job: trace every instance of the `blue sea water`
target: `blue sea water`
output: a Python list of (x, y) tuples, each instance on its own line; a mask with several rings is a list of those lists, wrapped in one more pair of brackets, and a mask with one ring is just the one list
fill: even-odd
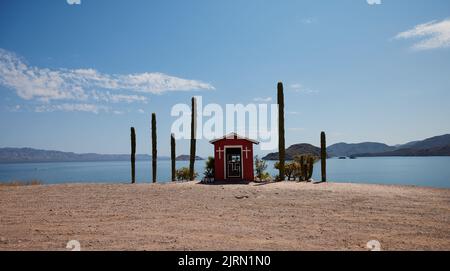
[[(334, 182), (369, 183), (380, 184), (411, 185), (444, 188), (450, 188), (450, 157), (376, 157), (372, 158), (343, 159), (327, 159), (327, 176), (329, 181)], [(36, 179), (48, 184), (61, 183), (84, 183), (88, 182), (107, 183), (130, 183), (130, 163), (126, 161), (114, 161), (112, 162), (69, 162), (0, 164), (0, 182), (7, 182), (17, 180), (25, 181)], [(138, 183), (149, 183), (151, 179), (151, 161), (136, 161), (136, 178)], [(158, 161), (158, 181), (165, 182), (170, 181), (170, 160)], [(320, 163), (315, 163), (313, 176), (314, 180), (320, 180)], [(202, 177), (205, 161), (196, 161), (196, 170)], [(268, 170), (272, 175), (276, 175), (278, 171), (273, 168), (274, 161), (268, 161)], [(189, 161), (177, 161), (177, 168), (188, 166)]]

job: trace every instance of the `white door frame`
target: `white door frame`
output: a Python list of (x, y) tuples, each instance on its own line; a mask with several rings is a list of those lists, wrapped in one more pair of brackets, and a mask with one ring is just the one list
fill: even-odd
[(226, 163), (227, 155), (227, 148), (239, 148), (241, 151), (241, 178), (244, 179), (244, 170), (243, 155), (243, 151), (242, 153), (243, 148), (242, 145), (224, 145), (224, 179), (226, 180), (228, 176), (227, 175), (227, 167)]

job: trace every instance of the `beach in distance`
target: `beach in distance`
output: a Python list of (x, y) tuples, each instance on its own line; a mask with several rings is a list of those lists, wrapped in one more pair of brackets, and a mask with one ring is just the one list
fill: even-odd
[(71, 240), (78, 240), (82, 250), (367, 250), (367, 243), (372, 240), (379, 242), (382, 250), (450, 250), (450, 190), (404, 186), (334, 183), (317, 184), (292, 182), (237, 184), (232, 185), (214, 184), (203, 184), (193, 181), (184, 183), (130, 184), (68, 184), (17, 186), (0, 186), (0, 250), (66, 250), (66, 244)]

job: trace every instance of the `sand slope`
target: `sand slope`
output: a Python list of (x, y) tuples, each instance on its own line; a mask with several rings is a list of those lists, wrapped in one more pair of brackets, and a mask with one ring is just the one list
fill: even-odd
[(13, 187), (0, 187), (0, 250), (65, 250), (66, 243), (73, 239), (80, 241), (82, 250), (365, 250), (368, 240), (377, 239), (385, 250), (450, 250), (450, 190), (392, 186), (349, 184), (322, 184), (288, 183), (237, 185), (204, 185), (190, 182), (167, 184), (74, 184)]

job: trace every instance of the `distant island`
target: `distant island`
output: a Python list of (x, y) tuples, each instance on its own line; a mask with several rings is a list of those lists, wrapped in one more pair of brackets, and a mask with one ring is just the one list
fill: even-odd
[[(318, 157), (320, 157), (320, 148), (314, 146), (310, 144), (303, 143), (301, 144), (297, 144), (293, 145), (286, 149), (286, 153), (285, 154), (286, 160), (293, 160), (295, 155), (308, 154)], [(277, 152), (273, 152), (275, 153), (270, 153), (264, 157), (263, 156), (263, 160), (278, 160), (279, 158), (279, 153)]]
[[(44, 150), (29, 148), (0, 148), (0, 163), (15, 163), (38, 162), (81, 162), (104, 161), (130, 161), (130, 154), (101, 154), (91, 153), (79, 154), (71, 152), (67, 152), (48, 150)], [(151, 155), (141, 154), (136, 155), (136, 160), (151, 160)], [(157, 159), (164, 160), (170, 160), (170, 157), (160, 156)]]
[[(353, 144), (345, 143), (339, 143), (328, 146), (327, 151), (329, 157), (371, 157), (394, 156), (450, 156), (450, 134), (446, 134), (444, 135), (428, 138), (424, 140), (414, 141), (399, 145), (391, 146), (383, 143), (371, 142), (366, 142)], [(304, 144), (295, 144), (286, 149), (286, 160), (292, 160), (295, 155), (310, 154), (318, 157), (320, 153), (320, 148), (312, 145), (302, 143)], [(273, 152), (262, 158), (265, 160), (278, 160), (278, 152)]]
[[(190, 155), (180, 155), (176, 157), (176, 161), (189, 161), (190, 159)], [(195, 160), (205, 160), (202, 157), (197, 156), (196, 155)]]
[(326, 148), (330, 156), (337, 157), (350, 157), (356, 154), (367, 153), (381, 153), (395, 150), (397, 147), (389, 146), (383, 143), (371, 142), (364, 142), (362, 143), (351, 144), (347, 143), (340, 143), (334, 144)]

